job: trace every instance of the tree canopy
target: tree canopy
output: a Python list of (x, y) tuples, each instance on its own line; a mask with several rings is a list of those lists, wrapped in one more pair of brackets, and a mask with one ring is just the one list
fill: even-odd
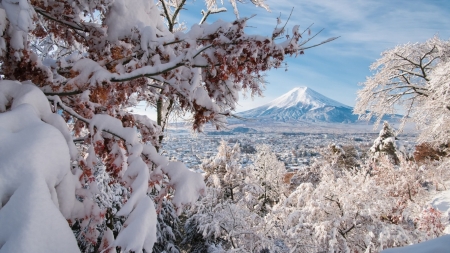
[[(0, 5), (0, 68), (3, 79), (0, 86), (0, 178), (11, 182), (0, 186), (0, 225), (6, 233), (0, 232), (0, 248), (12, 252), (50, 251), (57, 252), (76, 252), (88, 250), (114, 252), (117, 246), (126, 252), (151, 252), (157, 236), (158, 213), (164, 208), (180, 213), (184, 206), (196, 201), (206, 188), (202, 176), (189, 170), (181, 162), (170, 162), (158, 152), (170, 111), (177, 110), (193, 114), (192, 129), (200, 131), (205, 123), (210, 122), (217, 127), (222, 126), (235, 108), (241, 91), (248, 91), (252, 95), (261, 95), (263, 88), (262, 80), (264, 71), (280, 67), (285, 57), (302, 54), (311, 38), (304, 39), (298, 25), (288, 32), (282, 23), (275, 26), (271, 36), (251, 35), (244, 32), (248, 18), (242, 18), (231, 22), (219, 21), (209, 24), (205, 21), (208, 15), (224, 11), (215, 0), (205, 2), (207, 7), (200, 22), (188, 29), (177, 22), (186, 0), (147, 1), (143, 0), (63, 0), (3, 0)], [(140, 102), (145, 102), (157, 108), (158, 117), (156, 122), (144, 116), (134, 115), (127, 110)], [(52, 236), (52, 249), (46, 244), (31, 244), (33, 237), (46, 225), (54, 227), (58, 233), (40, 233), (42, 243)], [(253, 5), (269, 8), (262, 0), (254, 0)], [(231, 0), (236, 15), (239, 1)], [(25, 224), (33, 228), (23, 233)], [(77, 238), (68, 236), (74, 231)], [(37, 194), (39, 198), (29, 199)], [(18, 209), (27, 211), (15, 213)]]
[(450, 52), (450, 41), (441, 40), (436, 36), (422, 43), (411, 43), (400, 45), (381, 54), (381, 58), (371, 65), (371, 69), (375, 73), (362, 84), (363, 88), (358, 93), (357, 103), (355, 107), (355, 113), (360, 114), (362, 118), (369, 119), (374, 116), (381, 122), (384, 115), (399, 111), (404, 114), (404, 122), (411, 120), (417, 123), (421, 130), (420, 141), (430, 141), (438, 143), (448, 142), (448, 118), (450, 114), (450, 107), (448, 103), (449, 76), (448, 71)]

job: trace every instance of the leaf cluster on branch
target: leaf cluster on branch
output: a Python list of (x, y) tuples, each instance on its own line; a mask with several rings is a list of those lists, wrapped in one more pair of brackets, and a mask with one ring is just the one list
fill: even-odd
[[(309, 39), (302, 38), (303, 33), (297, 25), (284, 37), (285, 27), (274, 29), (272, 36), (249, 35), (244, 31), (249, 18), (238, 19), (232, 22), (219, 21), (209, 24), (205, 22), (208, 15), (223, 11), (214, 0), (206, 0), (207, 9), (200, 23), (186, 30), (184, 25), (179, 23), (179, 15), (187, 2), (183, 0), (91, 0), (3, 0), (0, 6), (0, 67), (2, 78), (9, 81), (0, 81), (0, 118), (7, 135), (0, 135), (1, 149), (11, 146), (12, 154), (0, 170), (1, 176), (13, 166), (17, 171), (24, 171), (26, 166), (21, 163), (19, 142), (34, 149), (29, 152), (36, 155), (47, 146), (32, 144), (41, 137), (38, 132), (28, 140), (11, 138), (20, 126), (26, 118), (37, 119), (43, 127), (61, 132), (48, 139), (65, 145), (54, 146), (42, 159), (64, 163), (56, 179), (51, 181), (42, 166), (35, 170), (39, 175), (32, 184), (9, 188), (1, 193), (0, 223), (9, 218), (2, 213), (15, 206), (8, 199), (19, 199), (22, 187), (28, 191), (42, 192), (46, 183), (51, 194), (43, 194), (44, 203), (54, 202), (56, 209), (48, 208), (48, 213), (60, 213), (58, 220), (68, 219), (69, 226), (63, 222), (61, 235), (66, 235), (70, 225), (77, 238), (62, 240), (67, 243), (53, 252), (101, 251), (115, 252), (116, 248), (126, 252), (152, 251), (154, 244), (161, 250), (166, 241), (174, 242), (174, 234), (166, 231), (172, 226), (176, 226), (174, 215), (180, 214), (185, 206), (195, 201), (206, 190), (202, 175), (191, 171), (180, 162), (171, 162), (159, 153), (168, 119), (172, 111), (193, 114), (192, 129), (200, 131), (205, 123), (210, 122), (217, 127), (222, 126), (235, 108), (241, 91), (247, 91), (254, 95), (261, 95), (263, 88), (263, 73), (269, 69), (281, 67), (285, 57), (302, 54)], [(158, 116), (156, 121), (130, 113), (129, 108), (143, 102), (156, 108)], [(12, 245), (11, 251), (28, 252), (15, 247), (10, 241), (19, 240), (16, 244), (26, 248), (28, 237), (17, 234), (7, 235), (0, 233), (0, 242)], [(59, 160), (51, 155), (54, 148), (64, 153)], [(46, 245), (34, 245), (27, 250), (44, 251)], [(268, 8), (263, 0), (254, 0), (253, 5)], [(239, 0), (231, 2), (236, 13)], [(176, 251), (174, 246), (165, 249)]]

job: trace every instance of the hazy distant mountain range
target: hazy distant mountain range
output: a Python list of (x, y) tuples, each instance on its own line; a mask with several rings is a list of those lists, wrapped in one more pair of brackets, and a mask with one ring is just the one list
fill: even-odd
[(259, 121), (290, 122), (303, 121), (301, 122), (334, 123), (352, 123), (357, 122), (358, 116), (353, 114), (353, 108), (326, 97), (308, 87), (299, 87), (294, 89), (266, 104), (250, 110), (238, 113), (237, 115), (244, 118)]

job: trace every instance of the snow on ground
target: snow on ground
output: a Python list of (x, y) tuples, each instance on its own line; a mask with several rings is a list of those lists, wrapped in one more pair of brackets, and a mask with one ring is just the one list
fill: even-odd
[(448, 253), (450, 250), (450, 235), (445, 235), (438, 238), (417, 244), (405, 247), (389, 249), (382, 251), (382, 253)]
[[(431, 202), (431, 205), (443, 213), (443, 215), (449, 216), (450, 208), (450, 189), (437, 193)], [(449, 234), (450, 234), (450, 224), (447, 224), (446, 229), (445, 227), (444, 233)], [(449, 242), (449, 250), (450, 248), (450, 240)]]
[[(445, 235), (435, 239), (427, 241), (417, 244), (404, 247), (389, 249), (382, 251), (382, 253), (446, 253), (450, 252), (450, 225), (448, 222), (444, 231)], [(450, 189), (447, 188), (448, 190), (436, 192), (436, 193), (430, 202), (432, 206), (440, 211), (447, 217), (449, 217), (450, 209)], [(450, 181), (446, 183), (449, 185)]]

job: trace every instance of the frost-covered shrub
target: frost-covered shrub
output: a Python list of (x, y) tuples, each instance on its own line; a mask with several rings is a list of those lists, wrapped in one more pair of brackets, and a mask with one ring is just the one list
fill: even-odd
[(339, 145), (333, 143), (329, 145), (325, 152), (322, 155), (325, 160), (329, 163), (333, 165), (337, 168), (346, 169), (351, 169), (355, 168), (360, 167), (361, 160), (360, 153), (356, 147), (351, 145), (347, 145), (343, 146)]
[(430, 161), (438, 161), (440, 160), (447, 155), (446, 149), (447, 149), (446, 145), (441, 145), (441, 147), (433, 147), (433, 145), (429, 143), (421, 143), (416, 146), (414, 153), (414, 158), (417, 163), (424, 163)]
[[(381, 163), (387, 166), (380, 170), (371, 168), (367, 164), (358, 170), (344, 170), (339, 174), (329, 165), (324, 168), (320, 182), (316, 185), (309, 183), (300, 184), (285, 200), (274, 206), (266, 218), (279, 236), (291, 250), (302, 252), (330, 251), (335, 252), (356, 252), (379, 251), (385, 248), (401, 246), (426, 240), (432, 237), (442, 235), (442, 220), (439, 215), (427, 215), (431, 212), (423, 210), (426, 193), (425, 189), (421, 188), (418, 168), (402, 162), (399, 167), (394, 167), (387, 159)], [(433, 223), (421, 230), (416, 230), (421, 220), (433, 221)]]

